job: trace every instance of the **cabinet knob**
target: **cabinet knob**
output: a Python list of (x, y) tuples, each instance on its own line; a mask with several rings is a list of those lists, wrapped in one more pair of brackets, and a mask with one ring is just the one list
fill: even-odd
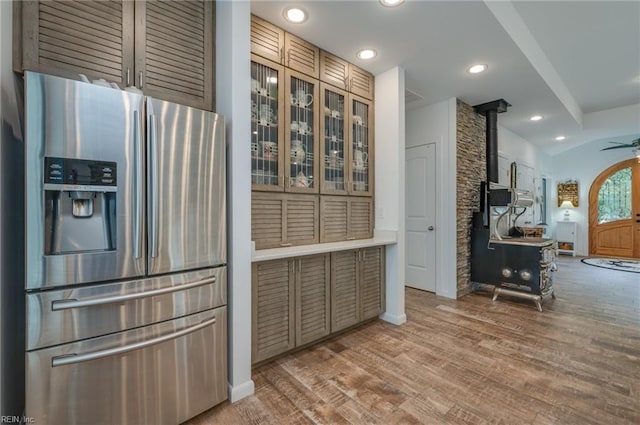
[(143, 87), (143, 74), (141, 70), (139, 73), (139, 88), (142, 89)]
[(432, 226), (428, 226), (428, 230), (431, 231), (435, 230), (434, 229), (434, 226), (430, 225)]

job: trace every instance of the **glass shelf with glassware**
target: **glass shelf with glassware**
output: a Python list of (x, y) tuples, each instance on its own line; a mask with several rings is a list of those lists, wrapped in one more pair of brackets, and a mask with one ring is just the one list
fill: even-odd
[(372, 101), (354, 95), (350, 95), (351, 107), (351, 164), (351, 184), (349, 190), (350, 194), (365, 195), (372, 195), (372, 184), (373, 178), (372, 171), (370, 166), (372, 153), (371, 144), (372, 139), (369, 124), (372, 120)]
[(284, 189), (290, 192), (318, 193), (318, 186), (316, 173), (317, 141), (318, 126), (317, 109), (318, 88), (316, 82), (303, 74), (287, 69), (285, 72), (287, 85), (285, 89), (287, 95), (288, 105), (286, 109), (285, 121), (287, 128), (286, 146), (288, 151), (286, 155), (287, 185)]
[(252, 55), (251, 70), (251, 163), (252, 169), (251, 174), (252, 188), (256, 190), (283, 191), (284, 185), (283, 150), (280, 143), (283, 139), (283, 128), (279, 124), (283, 119), (283, 113), (279, 99), (283, 98), (284, 88), (280, 78), (284, 73), (284, 67), (279, 66)]
[(346, 177), (346, 167), (348, 163), (345, 155), (349, 153), (346, 148), (345, 125), (345, 103), (347, 99), (347, 92), (321, 82), (321, 102), (323, 106), (323, 118), (322, 123), (323, 145), (321, 149), (323, 153), (322, 170), (322, 175), (323, 179), (322, 183), (321, 192), (328, 194), (347, 194)]

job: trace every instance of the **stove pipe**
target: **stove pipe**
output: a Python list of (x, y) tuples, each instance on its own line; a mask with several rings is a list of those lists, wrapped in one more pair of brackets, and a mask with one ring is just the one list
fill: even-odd
[(498, 163), (498, 141), (497, 114), (506, 111), (511, 105), (503, 99), (499, 99), (493, 101), (473, 106), (476, 113), (480, 114), (486, 117), (486, 158), (487, 184), (494, 183), (498, 183), (499, 174)]

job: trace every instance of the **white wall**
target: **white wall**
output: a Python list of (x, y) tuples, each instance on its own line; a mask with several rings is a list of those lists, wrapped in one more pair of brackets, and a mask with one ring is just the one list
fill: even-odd
[[(553, 211), (550, 196), (552, 193), (551, 187), (553, 182), (553, 170), (551, 157), (535, 145), (504, 127), (498, 125), (498, 144), (499, 154), (507, 159), (509, 164), (514, 161), (520, 165), (524, 165), (534, 169), (534, 180), (532, 184), (522, 184), (523, 182), (518, 181), (518, 187), (533, 187), (535, 196), (541, 195), (541, 177), (547, 177), (547, 223), (551, 225), (554, 220), (551, 212)], [(533, 206), (532, 214), (528, 214), (526, 219), (531, 220), (533, 225), (537, 224), (540, 220), (540, 212), (538, 204)], [(547, 229), (547, 236), (551, 237), (552, 226)], [(500, 115), (498, 115), (498, 122), (500, 119)]]
[(226, 116), (228, 180), (228, 217), (229, 259), (228, 305), (229, 319), (228, 329), (229, 343), (228, 353), (230, 398), (232, 402), (253, 394), (254, 384), (251, 378), (251, 219), (250, 150), (246, 147), (250, 136), (250, 3), (246, 1), (221, 1), (216, 4), (216, 101), (217, 112)]
[[(525, 164), (536, 169), (536, 175), (545, 174), (552, 174), (551, 159), (548, 155), (539, 148), (513, 132), (499, 125), (498, 126), (498, 149), (500, 153), (514, 161)], [(498, 122), (500, 116), (498, 114)]]
[[(454, 98), (439, 103), (406, 112), (406, 148), (414, 147), (430, 143), (436, 143), (436, 174), (437, 178), (436, 195), (436, 294), (450, 298), (456, 298), (456, 258), (457, 253), (456, 242), (456, 220), (455, 216), (456, 206), (456, 99)], [(404, 201), (401, 208), (404, 217)], [(401, 169), (404, 176), (404, 162)], [(404, 261), (401, 266), (404, 267)]]
[(592, 142), (562, 153), (553, 157), (552, 163), (554, 178), (550, 190), (551, 194), (550, 205), (550, 219), (554, 222), (563, 220), (564, 210), (560, 210), (557, 206), (557, 184), (570, 179), (578, 181), (579, 195), (579, 207), (570, 211), (570, 218), (577, 223), (577, 233), (576, 254), (582, 256), (588, 255), (588, 196), (591, 185), (596, 177), (609, 166), (632, 158), (632, 150), (628, 148), (605, 151), (600, 150), (608, 144), (601, 142)]
[(397, 232), (397, 244), (387, 246), (386, 253), (386, 310), (380, 318), (396, 325), (406, 322), (405, 308), (404, 275), (405, 250), (404, 243), (404, 198), (405, 185), (404, 178), (405, 146), (404, 69), (397, 67), (375, 76), (375, 165), (376, 169), (375, 176), (375, 229)]

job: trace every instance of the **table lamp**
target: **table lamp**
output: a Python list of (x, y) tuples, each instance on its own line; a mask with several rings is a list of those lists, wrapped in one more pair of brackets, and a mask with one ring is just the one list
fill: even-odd
[(564, 216), (564, 220), (569, 222), (570, 218), (570, 212), (569, 210), (574, 208), (572, 202), (568, 200), (564, 200), (560, 206), (561, 209), (565, 209)]

